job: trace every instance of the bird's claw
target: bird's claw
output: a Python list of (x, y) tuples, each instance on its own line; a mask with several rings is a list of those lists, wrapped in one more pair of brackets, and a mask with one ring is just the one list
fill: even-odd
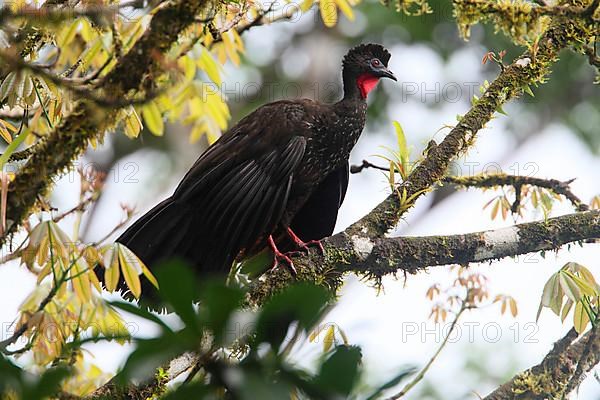
[(275, 244), (273, 239), (270, 235), (268, 241), (271, 249), (274, 255), (273, 262), (270, 270), (272, 271), (279, 267), (281, 261), (284, 263), (286, 268), (291, 275), (295, 278), (297, 276), (297, 272), (293, 263), (291, 259), (288, 254), (285, 254), (280, 251)]
[(271, 271), (275, 270), (276, 269), (280, 266), (280, 261), (284, 262), (285, 267), (292, 276), (295, 277), (297, 276), (297, 272), (293, 263), (293, 262), (290, 257), (289, 257), (285, 254), (278, 252), (274, 254), (273, 265), (272, 263)]
[(312, 241), (305, 242), (299, 241), (301, 242), (295, 242), (295, 243), (299, 249), (298, 251), (290, 252), (286, 254), (295, 254), (299, 253), (308, 254), (310, 249), (312, 246), (316, 247), (321, 255), (325, 255), (325, 251), (321, 241), (317, 240), (310, 240)]
[(320, 240), (312, 240), (305, 242), (298, 237), (292, 230), (289, 226), (287, 229), (288, 234), (294, 243), (300, 251), (307, 253), (309, 252), (309, 246), (316, 246), (320, 254), (322, 255), (326, 254), (324, 248)]

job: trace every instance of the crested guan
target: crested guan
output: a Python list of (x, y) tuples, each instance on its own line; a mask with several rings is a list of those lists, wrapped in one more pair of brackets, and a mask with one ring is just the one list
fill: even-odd
[(160, 203), (140, 218), (116, 240), (133, 250), (150, 268), (163, 259), (178, 258), (188, 261), (200, 275), (219, 273), (226, 274), (234, 261), (257, 254), (268, 246), (274, 252), (274, 266), (283, 260), (293, 273), (292, 262), (277, 246), (287, 240), (301, 248), (332, 234), (340, 205), (344, 199), (349, 177), (348, 157), (365, 126), (368, 93), (374, 88), (380, 78), (396, 79), (387, 66), (391, 54), (378, 44), (362, 44), (350, 50), (343, 60), (343, 98), (335, 104), (324, 104), (306, 99), (273, 102), (260, 107), (233, 126), (200, 156), (179, 184), (173, 195)]

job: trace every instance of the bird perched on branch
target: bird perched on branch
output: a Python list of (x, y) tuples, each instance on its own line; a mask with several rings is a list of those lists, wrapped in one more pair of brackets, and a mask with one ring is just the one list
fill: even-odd
[(178, 258), (188, 261), (200, 275), (215, 273), (226, 274), (234, 261), (254, 255), (268, 247), (273, 251), (273, 267), (283, 263), (294, 273), (292, 261), (277, 245), (288, 240), (301, 250), (312, 244), (320, 246), (319, 240), (332, 234), (340, 206), (345, 196), (349, 174), (348, 158), (365, 125), (368, 94), (382, 77), (397, 80), (387, 66), (391, 54), (379, 44), (363, 44), (351, 49), (343, 59), (343, 98), (335, 104), (324, 104), (306, 99), (274, 102), (261, 106), (230, 129), (200, 156), (179, 184), (173, 195), (160, 203), (136, 221), (117, 241), (129, 247), (150, 267), (162, 260)]

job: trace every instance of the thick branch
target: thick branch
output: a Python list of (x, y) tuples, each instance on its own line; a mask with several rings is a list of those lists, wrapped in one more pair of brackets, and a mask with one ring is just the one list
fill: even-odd
[[(577, 334), (573, 328), (565, 337), (555, 343), (554, 347), (539, 364), (518, 374), (483, 399), (487, 400), (532, 399), (551, 398), (555, 399), (564, 398), (575, 388), (568, 384), (579, 369), (583, 373), (589, 372), (600, 360), (600, 335), (596, 334), (600, 327), (596, 326), (576, 341)], [(585, 358), (583, 365), (581, 358)]]
[(529, 4), (525, 2), (521, 3), (521, 6), (494, 1), (478, 0), (454, 0), (454, 5), (466, 10), (473, 10), (474, 13), (485, 14), (494, 14), (499, 15), (510, 21), (519, 19), (528, 21), (536, 19), (542, 16), (557, 16), (577, 18), (578, 17), (586, 17), (590, 14), (590, 10), (593, 12), (597, 6), (592, 4), (589, 8), (570, 4), (544, 5)]
[[(595, 210), (565, 215), (537, 222), (524, 223), (505, 228), (480, 232), (443, 236), (380, 238), (371, 238), (365, 233), (354, 233), (349, 229), (324, 240), (326, 252), (324, 257), (312, 251), (309, 256), (295, 258), (294, 263), (298, 272), (297, 280), (307, 280), (334, 287), (340, 286), (342, 273), (353, 272), (377, 278), (387, 274), (394, 274), (400, 272), (413, 274), (434, 266), (480, 262), (548, 250), (556, 249), (566, 244), (600, 237), (600, 211)], [(259, 305), (266, 297), (290, 283), (288, 272), (281, 268), (265, 275), (266, 282), (256, 282), (248, 297), (249, 305)]]

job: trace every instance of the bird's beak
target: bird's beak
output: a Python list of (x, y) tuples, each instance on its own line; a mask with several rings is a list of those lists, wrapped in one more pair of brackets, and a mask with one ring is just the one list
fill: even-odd
[(380, 77), (383, 77), (391, 79), (395, 81), (397, 81), (397, 79), (394, 75), (388, 68), (384, 67), (378, 71)]

